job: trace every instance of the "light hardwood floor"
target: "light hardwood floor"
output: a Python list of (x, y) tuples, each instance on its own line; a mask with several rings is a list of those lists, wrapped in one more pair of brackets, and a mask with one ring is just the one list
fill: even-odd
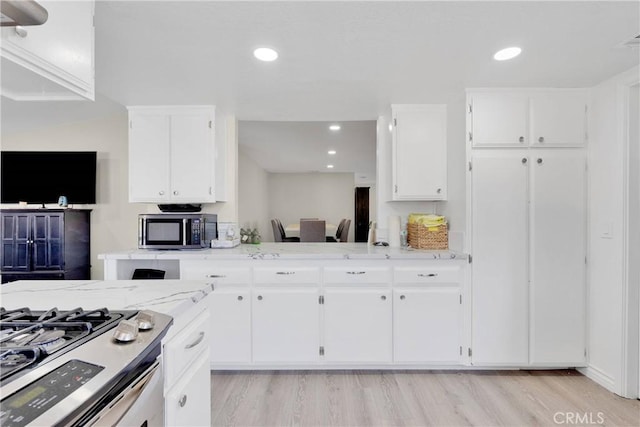
[(574, 370), (551, 370), (547, 371), (293, 371), (216, 372), (212, 374), (212, 426), (488, 426), (570, 426), (575, 425), (640, 426), (640, 401), (620, 398)]

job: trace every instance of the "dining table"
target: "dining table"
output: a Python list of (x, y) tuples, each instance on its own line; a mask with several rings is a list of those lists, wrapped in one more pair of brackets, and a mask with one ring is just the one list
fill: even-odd
[[(285, 233), (287, 237), (300, 237), (300, 226), (299, 222), (297, 223), (292, 223), (285, 226)], [(337, 225), (330, 223), (325, 223), (325, 235), (328, 236), (335, 237), (337, 229)]]

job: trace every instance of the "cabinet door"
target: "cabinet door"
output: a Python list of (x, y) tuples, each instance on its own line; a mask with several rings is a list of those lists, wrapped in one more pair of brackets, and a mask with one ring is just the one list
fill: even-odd
[(237, 364), (249, 363), (251, 359), (251, 303), (250, 292), (248, 288), (217, 288), (210, 295), (211, 335), (210, 346), (212, 367), (218, 363)]
[(186, 112), (173, 114), (171, 118), (170, 134), (171, 144), (171, 164), (170, 168), (171, 184), (171, 198), (173, 202), (214, 202), (213, 179), (215, 175), (213, 157), (213, 131), (212, 127), (213, 117), (206, 113)]
[(31, 217), (27, 214), (2, 214), (2, 260), (1, 262), (2, 270), (11, 271), (31, 271)]
[(253, 362), (289, 362), (293, 363), (318, 361), (319, 355), (319, 291), (316, 286), (305, 288), (278, 289), (270, 288), (255, 288), (252, 293), (252, 324)]
[(64, 270), (64, 218), (62, 214), (33, 214), (31, 218), (32, 224), (32, 242), (33, 270)]
[(362, 363), (373, 362), (386, 363), (391, 362), (392, 350), (392, 309), (391, 290), (387, 288), (372, 289), (334, 288), (326, 288), (324, 296), (324, 350), (325, 360), (331, 362), (357, 362)]
[(170, 195), (169, 173), (170, 163), (170, 118), (167, 114), (159, 113), (135, 113), (130, 115), (129, 144), (129, 202), (168, 202)]
[(531, 215), (531, 363), (535, 365), (552, 364), (585, 365), (585, 289), (586, 223), (585, 160), (583, 152), (548, 150), (536, 153), (532, 158)]
[(167, 426), (211, 426), (211, 380), (208, 356), (204, 352), (188, 369), (177, 384), (170, 389), (165, 398), (165, 421)]
[(474, 147), (489, 146), (497, 147), (520, 146), (527, 144), (527, 126), (529, 106), (529, 100), (525, 94), (509, 93), (479, 93), (470, 95), (471, 139)]
[(447, 196), (447, 118), (446, 105), (393, 105), (392, 109), (394, 121), (392, 151), (392, 159), (394, 187), (392, 193), (393, 200), (446, 200)]
[(586, 93), (582, 90), (561, 90), (563, 91), (537, 92), (532, 95), (531, 102), (531, 144), (538, 146), (579, 146), (584, 144), (586, 137)]
[(440, 288), (400, 288), (394, 289), (394, 311), (393, 316), (394, 362), (437, 363), (459, 363), (461, 355), (461, 314), (460, 291), (457, 286)]
[(525, 155), (513, 152), (504, 154), (488, 152), (475, 153), (472, 162), (472, 254), (473, 300), (472, 363), (480, 365), (525, 365), (528, 361), (528, 202), (527, 192), (529, 161)]

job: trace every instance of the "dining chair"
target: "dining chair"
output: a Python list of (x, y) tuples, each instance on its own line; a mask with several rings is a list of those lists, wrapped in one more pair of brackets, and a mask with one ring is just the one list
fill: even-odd
[(305, 220), (300, 222), (300, 242), (326, 242), (326, 222), (323, 220)]
[(341, 233), (343, 228), (346, 221), (346, 218), (342, 218), (344, 219), (341, 219), (336, 229), (336, 231), (335, 236), (326, 236), (326, 242), (338, 242)]
[(347, 242), (348, 240), (348, 235), (351, 222), (349, 218), (345, 223), (343, 228), (342, 229), (338, 239), (339, 242)]
[(279, 219), (278, 220), (277, 218), (273, 220), (276, 222), (280, 236), (280, 242), (300, 242), (300, 238), (298, 237), (287, 237), (286, 234), (284, 227)]
[(278, 224), (276, 220), (275, 219), (271, 219), (271, 223), (273, 231), (274, 238), (274, 242), (282, 242), (282, 235), (278, 226)]

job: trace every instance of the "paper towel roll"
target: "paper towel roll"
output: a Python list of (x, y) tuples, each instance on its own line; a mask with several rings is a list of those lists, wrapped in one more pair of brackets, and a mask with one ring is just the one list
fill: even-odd
[(401, 223), (400, 216), (389, 216), (388, 221), (388, 242), (390, 247), (399, 248), (400, 246), (400, 231)]

